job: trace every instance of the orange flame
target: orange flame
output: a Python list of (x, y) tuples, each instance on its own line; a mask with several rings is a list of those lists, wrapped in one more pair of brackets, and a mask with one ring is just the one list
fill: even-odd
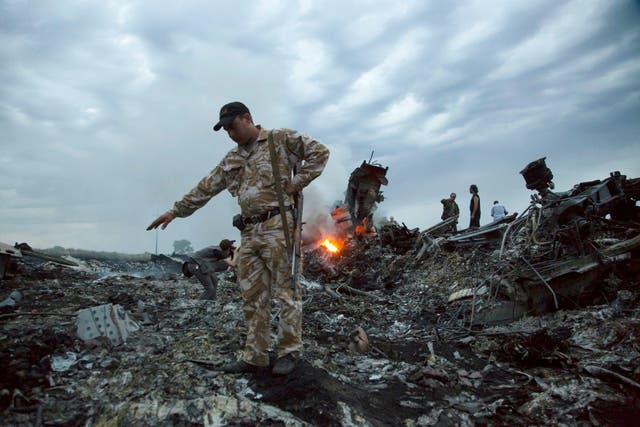
[(337, 253), (339, 250), (338, 246), (332, 242), (329, 238), (326, 238), (321, 244), (321, 246), (325, 247), (329, 252), (333, 253)]
[(369, 229), (369, 223), (368, 218), (364, 218), (361, 225), (356, 226), (354, 232), (354, 234), (358, 236), (362, 235), (366, 235)]

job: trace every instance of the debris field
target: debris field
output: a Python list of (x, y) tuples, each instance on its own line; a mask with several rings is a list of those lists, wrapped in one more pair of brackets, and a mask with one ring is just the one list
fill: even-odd
[[(305, 353), (293, 373), (282, 378), (265, 371), (252, 374), (224, 374), (217, 368), (238, 353), (245, 339), (240, 296), (232, 272), (220, 272), (217, 300), (201, 300), (202, 285), (181, 273), (181, 260), (165, 256), (130, 259), (65, 258), (77, 266), (61, 265), (54, 261), (25, 255), (7, 274), (0, 287), (0, 364), (0, 420), (3, 425), (82, 426), (145, 425), (161, 426), (224, 425), (420, 426), (499, 425), (635, 425), (640, 413), (640, 216), (637, 209), (638, 182), (615, 173), (605, 180), (582, 183), (565, 193), (553, 192), (543, 159), (525, 168), (527, 185), (538, 192), (527, 211), (477, 229), (448, 233), (436, 226), (423, 231), (392, 223), (377, 226), (374, 235), (356, 235), (341, 242), (338, 252), (311, 243), (305, 246), (303, 288)], [(94, 313), (106, 313), (88, 336), (81, 314)], [(279, 309), (273, 306), (272, 317), (275, 323)]]

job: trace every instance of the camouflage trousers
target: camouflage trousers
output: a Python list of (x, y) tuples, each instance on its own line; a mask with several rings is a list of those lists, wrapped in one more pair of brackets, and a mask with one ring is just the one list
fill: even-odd
[[(280, 214), (262, 223), (247, 226), (242, 233), (242, 240), (238, 255), (238, 282), (243, 296), (243, 311), (247, 329), (246, 341), (241, 358), (248, 363), (259, 366), (268, 366), (269, 360), (271, 301), (275, 299), (280, 309), (277, 336), (277, 356), (281, 357), (289, 353), (302, 351), (302, 301), (293, 299), (291, 287), (291, 263), (283, 233)], [(292, 225), (292, 215), (288, 212), (288, 226)]]

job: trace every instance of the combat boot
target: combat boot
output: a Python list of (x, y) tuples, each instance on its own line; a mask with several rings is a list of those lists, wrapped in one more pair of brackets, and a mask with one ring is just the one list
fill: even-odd
[(297, 364), (297, 358), (292, 352), (280, 358), (278, 358), (271, 372), (275, 375), (287, 375), (292, 372), (295, 368)]

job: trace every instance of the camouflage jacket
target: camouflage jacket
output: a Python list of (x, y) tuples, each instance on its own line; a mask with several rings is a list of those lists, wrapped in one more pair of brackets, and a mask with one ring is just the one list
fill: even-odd
[(443, 205), (443, 212), (441, 216), (442, 221), (448, 218), (459, 215), (459, 208), (456, 202), (450, 198), (448, 199), (442, 199), (441, 202)]
[[(178, 217), (186, 217), (203, 206), (213, 197), (226, 188), (232, 196), (237, 197), (243, 215), (247, 216), (260, 214), (268, 210), (278, 207), (278, 200), (267, 139), (270, 132), (259, 127), (260, 131), (258, 138), (248, 150), (241, 146), (236, 147), (228, 152), (218, 165), (179, 201), (175, 203), (171, 211)], [(290, 129), (277, 129), (272, 131), (282, 181), (291, 180), (292, 184), (300, 191), (321, 173), (325, 166), (329, 155), (328, 149), (316, 140)], [(293, 165), (298, 161), (304, 161), (298, 173), (291, 179)], [(285, 205), (292, 205), (292, 196), (285, 195)]]

